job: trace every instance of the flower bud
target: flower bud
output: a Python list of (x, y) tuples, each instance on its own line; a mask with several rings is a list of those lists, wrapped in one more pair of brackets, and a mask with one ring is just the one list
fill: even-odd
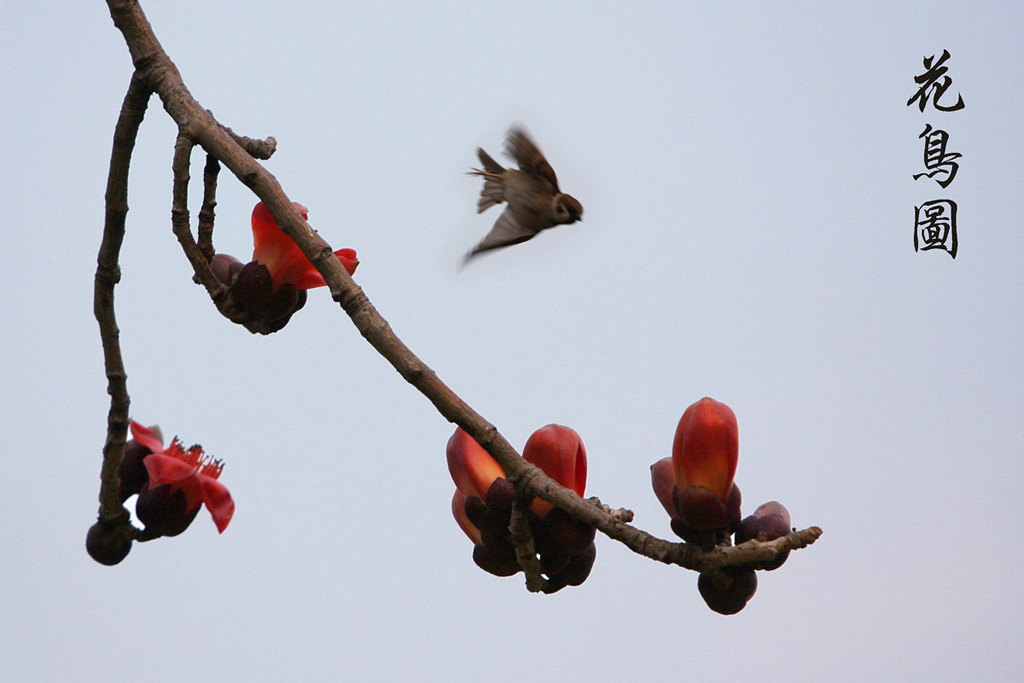
[[(787, 509), (780, 503), (776, 501), (771, 501), (758, 507), (753, 514), (743, 519), (737, 530), (735, 540), (737, 545), (752, 539), (763, 542), (775, 540), (788, 534), (792, 530), (790, 515)], [(789, 555), (788, 549), (772, 561), (755, 563), (751, 566), (756, 569), (771, 571), (780, 567), (785, 562)]]
[[(582, 497), (585, 489), (587, 469), (586, 452), (579, 435), (573, 429), (560, 425), (550, 424), (532, 433), (523, 450), (524, 459), (539, 467), (548, 476), (563, 486), (572, 490)], [(543, 519), (553, 507), (550, 503), (541, 499), (535, 499), (531, 507)]]
[(504, 471), (485, 449), (481, 446), (464, 430), (458, 428), (449, 440), (446, 449), (447, 460), (450, 473), (457, 489), (467, 497), (484, 498), (495, 479), (505, 477)]
[(117, 533), (115, 526), (98, 521), (87, 532), (86, 547), (88, 554), (97, 562), (104, 565), (111, 566), (118, 564), (128, 555), (131, 549), (132, 541), (128, 536)]
[(717, 572), (700, 574), (698, 578), (698, 589), (709, 608), (718, 613), (725, 615), (735, 614), (742, 610), (757, 590), (757, 578), (754, 570), (748, 567), (728, 567)]
[(738, 461), (738, 427), (735, 415), (727, 405), (706, 397), (687, 408), (678, 424), (673, 445), (672, 455), (676, 484), (680, 490), (693, 486), (699, 486), (709, 490), (724, 504), (728, 501)]

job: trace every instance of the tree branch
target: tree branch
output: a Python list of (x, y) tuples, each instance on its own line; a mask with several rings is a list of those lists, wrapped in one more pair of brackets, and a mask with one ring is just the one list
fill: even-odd
[[(137, 2), (130, 0), (107, 0), (114, 22), (124, 35), (140, 80), (158, 94), (166, 111), (177, 124), (181, 135), (203, 147), (210, 156), (220, 161), (267, 205), (280, 228), (291, 237), (325, 279), (334, 300), (339, 303), (364, 338), (450, 422), (460, 426), (494, 457), (516, 488), (517, 496), (542, 498), (637, 552), (653, 559), (700, 571), (756, 561), (769, 561), (785, 550), (807, 547), (822, 534), (816, 526), (767, 543), (748, 542), (739, 547), (717, 548), (706, 552), (688, 544), (663, 541), (629, 525), (629, 511), (612, 511), (599, 502), (587, 501), (555, 482), (521, 457), (496, 428), (475, 411), (438, 378), (435, 373), (404, 344), (335, 257), (332, 248), (300, 216), (274, 176), (264, 169), (241, 143), (246, 140), (234, 135), (198, 104), (187, 89), (176, 67), (164, 52)], [(187, 213), (179, 239), (189, 255), (199, 279), (218, 301), (208, 281), (213, 277), (205, 257), (187, 232)]]

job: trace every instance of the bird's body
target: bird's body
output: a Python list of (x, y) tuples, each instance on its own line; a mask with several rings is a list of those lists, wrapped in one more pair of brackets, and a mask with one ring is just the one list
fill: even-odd
[(505, 203), (506, 207), (486, 237), (466, 255), (464, 263), (479, 253), (501, 248), (529, 240), (545, 229), (581, 220), (583, 209), (576, 199), (559, 191), (557, 178), (552, 168), (534, 143), (521, 129), (513, 128), (506, 139), (506, 153), (517, 161), (518, 169), (504, 168), (481, 148), (476, 151), (484, 169), (475, 169), (470, 173), (484, 177), (484, 184), (478, 204), (478, 214), (497, 204)]

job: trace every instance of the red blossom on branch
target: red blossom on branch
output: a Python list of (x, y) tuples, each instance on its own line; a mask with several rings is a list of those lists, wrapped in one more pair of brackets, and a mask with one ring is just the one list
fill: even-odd
[(676, 484), (680, 490), (690, 486), (700, 486), (711, 491), (725, 504), (729, 499), (738, 462), (738, 427), (735, 415), (728, 405), (706, 397), (688, 407), (679, 422), (674, 439), (672, 455)]
[[(506, 481), (504, 471), (486, 450), (461, 428), (457, 428), (447, 444), (446, 453), (449, 471), (457, 488), (452, 501), (452, 512), (460, 526), (474, 544), (480, 546), (483, 542), (481, 528), (489, 531), (506, 529), (511, 511), (511, 485)], [(502, 505), (494, 506), (495, 510), (488, 510), (485, 502), (492, 487), (496, 490), (491, 496), (492, 505), (500, 491), (508, 494)]]
[(155, 434), (135, 421), (130, 421), (131, 431), (136, 442), (153, 451), (142, 459), (148, 475), (148, 482), (140, 493), (136, 511), (146, 528), (168, 536), (180, 533), (189, 525), (202, 505), (207, 507), (219, 532), (223, 532), (231, 520), (234, 512), (234, 503), (228, 490), (218, 479), (223, 469), (223, 462), (206, 456), (200, 446), (196, 445), (186, 449), (176, 437), (166, 450)]
[[(582, 441), (577, 433), (570, 428), (555, 424), (550, 424), (532, 433), (523, 450), (523, 458), (536, 465), (550, 477), (562, 485), (574, 491), (582, 497), (585, 490), (587, 467), (586, 453)], [(534, 500), (531, 507), (540, 517), (544, 518), (553, 507), (550, 503), (539, 498)]]
[[(285, 284), (290, 284), (300, 291), (327, 285), (325, 280), (299, 248), (297, 244), (278, 226), (269, 209), (262, 201), (255, 205), (252, 215), (252, 226), (254, 242), (252, 261), (267, 267), (275, 289)], [(359, 262), (354, 249), (341, 249), (334, 252), (336, 256), (350, 275), (354, 274)], [(308, 208), (294, 201), (293, 205), (304, 219), (308, 219)]]
[(686, 540), (710, 549), (739, 524), (741, 497), (739, 489), (733, 482), (738, 460), (738, 426), (734, 412), (725, 404), (706, 397), (688, 407), (679, 421), (674, 439), (671, 457), (660, 460), (651, 467), (652, 483), (656, 496), (671, 516), (673, 531)]
[[(293, 314), (304, 306), (307, 297), (306, 290), (327, 285), (324, 279), (294, 241), (278, 226), (269, 209), (262, 201), (254, 207), (251, 220), (254, 245), (252, 261), (246, 264), (227, 254), (220, 253), (213, 255), (211, 267), (216, 278), (230, 287), (235, 303), (249, 314), (265, 320), (265, 333), (277, 331), (285, 325)], [(354, 273), (359, 263), (355, 250), (341, 249), (334, 252), (339, 261), (350, 275)], [(306, 220), (309, 211), (303, 205), (293, 202), (293, 206)]]
[(505, 472), (489, 453), (461, 428), (457, 428), (447, 444), (446, 453), (449, 470), (457, 489), (467, 497), (475, 497), (483, 499), (496, 478), (505, 478)]
[[(449, 440), (446, 451), (449, 469), (457, 488), (452, 500), (452, 512), (460, 526), (474, 544), (473, 559), (481, 569), (498, 576), (511, 576), (522, 569), (511, 532), (513, 506), (515, 490), (499, 464), (467, 433), (459, 427)], [(533, 561), (547, 577), (540, 589), (550, 593), (569, 585), (579, 585), (587, 578), (595, 560), (594, 528), (539, 498), (533, 498), (526, 519), (536, 556)], [(529, 438), (522, 455), (560, 484), (582, 496), (586, 480), (586, 453), (579, 435), (570, 428), (552, 424), (538, 430)]]

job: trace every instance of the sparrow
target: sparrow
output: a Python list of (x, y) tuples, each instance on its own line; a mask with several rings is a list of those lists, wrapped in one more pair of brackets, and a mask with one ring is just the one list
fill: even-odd
[(517, 162), (519, 169), (504, 168), (481, 148), (476, 150), (483, 169), (473, 169), (469, 174), (484, 177), (484, 183), (478, 203), (478, 214), (504, 201), (507, 206), (484, 239), (463, 258), (463, 265), (478, 254), (527, 241), (542, 231), (560, 225), (574, 223), (582, 219), (583, 209), (579, 201), (567, 194), (560, 192), (555, 172), (536, 145), (521, 128), (513, 127), (508, 133), (505, 144), (505, 152)]

